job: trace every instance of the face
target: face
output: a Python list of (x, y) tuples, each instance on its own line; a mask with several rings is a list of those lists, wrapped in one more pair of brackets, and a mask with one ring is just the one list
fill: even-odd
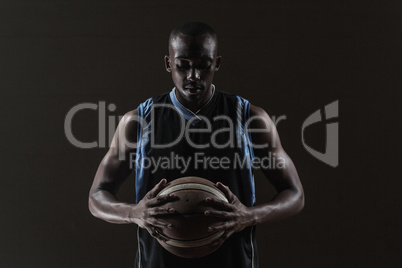
[(191, 109), (196, 109), (203, 105), (208, 100), (212, 93), (212, 82), (214, 74), (219, 68), (221, 57), (216, 56), (217, 52), (217, 46), (213, 38), (208, 35), (193, 36), (183, 35), (179, 35), (169, 46), (169, 56), (165, 56), (165, 60), (166, 70), (172, 74), (173, 82), (176, 88), (176, 96), (181, 103)]

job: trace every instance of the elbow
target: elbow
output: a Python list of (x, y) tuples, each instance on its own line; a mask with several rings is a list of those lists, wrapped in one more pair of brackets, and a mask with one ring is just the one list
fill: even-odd
[(92, 194), (90, 194), (88, 200), (88, 208), (91, 214), (95, 217), (99, 218), (98, 212), (96, 208), (96, 201)]
[(304, 208), (305, 202), (305, 198), (303, 189), (300, 189), (298, 192), (295, 204), (295, 214), (297, 214), (301, 213)]

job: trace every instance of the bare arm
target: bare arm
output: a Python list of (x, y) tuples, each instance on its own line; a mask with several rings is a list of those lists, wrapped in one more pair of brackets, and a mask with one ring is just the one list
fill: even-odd
[(99, 166), (92, 185), (89, 196), (89, 209), (94, 216), (112, 223), (131, 223), (134, 221), (133, 216), (133, 204), (126, 203), (117, 200), (116, 195), (121, 185), (132, 172), (129, 166), (129, 162), (127, 156), (136, 148), (127, 148), (130, 146), (124, 146), (124, 137), (133, 137), (131, 141), (135, 140), (137, 135), (136, 132), (137, 124), (134, 120), (130, 120), (132, 117), (137, 115), (137, 111), (132, 111), (125, 115), (120, 122), (115, 134), (110, 148), (101, 162)]
[(213, 199), (206, 199), (212, 206), (219, 209), (218, 211), (206, 211), (205, 214), (210, 216), (221, 217), (223, 221), (210, 227), (211, 230), (219, 231), (224, 230), (225, 234), (215, 242), (217, 244), (222, 243), (235, 232), (241, 231), (248, 226), (259, 224), (272, 222), (284, 219), (300, 212), (304, 206), (304, 192), (300, 180), (293, 162), (283, 149), (275, 126), (266, 112), (262, 109), (252, 105), (250, 109), (251, 120), (248, 129), (251, 130), (251, 138), (253, 145), (255, 158), (271, 157), (272, 161), (280, 164), (271, 168), (261, 167), (262, 171), (267, 178), (277, 190), (277, 195), (269, 202), (253, 207), (247, 207), (232, 193), (228, 187), (218, 182), (216, 186), (223, 191), (229, 200), (229, 203)]
[(148, 230), (153, 236), (158, 237), (156, 229), (170, 227), (167, 223), (158, 220), (155, 216), (174, 212), (174, 210), (167, 209), (163, 210), (159, 209), (158, 206), (174, 199), (174, 195), (155, 198), (164, 187), (167, 180), (162, 180), (137, 204), (132, 204), (120, 201), (115, 197), (121, 185), (130, 174), (135, 166), (131, 165), (130, 160), (130, 154), (136, 151), (138, 111), (134, 110), (126, 114), (120, 122), (115, 134), (110, 148), (100, 164), (94, 179), (89, 195), (89, 210), (95, 216), (108, 222), (121, 224), (128, 223), (134, 223)]
[(252, 208), (255, 222), (256, 224), (277, 221), (289, 217), (298, 213), (304, 208), (304, 192), (296, 169), (291, 158), (287, 155), (282, 146), (276, 128), (274, 124), (266, 112), (262, 109), (255, 106), (251, 106), (251, 116), (257, 118), (251, 122), (251, 128), (256, 129), (265, 130), (261, 132), (252, 133), (252, 143), (258, 145), (268, 145), (264, 148), (254, 148), (255, 157), (263, 158), (264, 157), (271, 157), (276, 164), (270, 168), (260, 168), (270, 182), (277, 190), (277, 194), (270, 202), (256, 206)]

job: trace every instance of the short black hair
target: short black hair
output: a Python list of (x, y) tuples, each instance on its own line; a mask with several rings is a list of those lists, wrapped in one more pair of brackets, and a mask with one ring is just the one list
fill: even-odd
[(177, 35), (181, 34), (193, 36), (197, 36), (201, 35), (208, 34), (213, 38), (216, 44), (217, 44), (217, 35), (213, 28), (207, 24), (202, 22), (194, 21), (190, 21), (182, 24), (178, 25), (174, 28), (170, 34), (169, 39), (169, 45), (173, 42)]

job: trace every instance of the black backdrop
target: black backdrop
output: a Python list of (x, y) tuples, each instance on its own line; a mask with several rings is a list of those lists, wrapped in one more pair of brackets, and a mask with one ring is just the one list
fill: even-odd
[[(87, 208), (87, 196), (94, 174), (107, 148), (79, 149), (69, 142), (64, 131), (65, 117), (71, 108), (81, 103), (116, 105), (116, 111), (106, 111), (107, 118), (115, 118), (134, 108), (147, 98), (171, 90), (172, 82), (163, 65), (163, 57), (167, 51), (167, 37), (172, 27), (187, 20), (200, 20), (211, 24), (219, 34), (222, 66), (214, 81), (218, 89), (242, 95), (254, 104), (262, 107), (272, 116), (287, 116), (277, 125), (283, 144), (296, 164), (305, 189), (306, 205), (302, 214), (282, 222), (257, 227), (261, 267), (401, 267), (401, 208), (399, 166), (401, 93), (401, 4), (397, 1), (360, 4), (348, 1), (336, 1), (331, 4), (309, 1), (241, 1), (204, 1), (196, 3), (188, 1), (111, 1), (17, 0), (0, 2), (1, 168), (0, 267), (132, 267), (136, 248), (136, 227), (132, 225), (115, 225), (106, 223), (91, 216)], [(333, 168), (317, 160), (306, 151), (301, 140), (301, 127), (304, 120), (315, 111), (337, 99), (339, 103), (339, 152), (339, 167)], [(98, 111), (86, 109), (75, 115), (72, 126), (74, 135), (81, 141), (98, 140)], [(322, 151), (325, 143), (325, 124), (318, 124), (306, 131), (306, 140), (309, 145)], [(258, 171), (256, 177), (258, 203), (269, 200), (275, 192)], [(134, 201), (134, 184), (131, 177), (124, 185), (118, 197), (128, 201)]]

